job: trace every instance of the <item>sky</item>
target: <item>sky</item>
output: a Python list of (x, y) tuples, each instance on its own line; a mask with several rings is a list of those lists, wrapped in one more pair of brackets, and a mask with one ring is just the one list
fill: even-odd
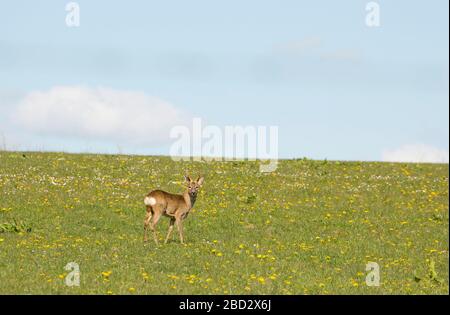
[(68, 27), (66, 6), (69, 1), (0, 1), (0, 148), (11, 150), (34, 150), (168, 155), (173, 141), (168, 135), (174, 126), (191, 126), (194, 117), (201, 117), (203, 125), (217, 126), (222, 130), (227, 126), (278, 126), (278, 157), (341, 160), (448, 162), (449, 140), (449, 50), (448, 39), (449, 3), (445, 0), (419, 1), (370, 1), (379, 4), (379, 27), (369, 27), (366, 22), (368, 1), (231, 0), (223, 1), (194, 0), (186, 1), (131, 1), (79, 0), (80, 27)]

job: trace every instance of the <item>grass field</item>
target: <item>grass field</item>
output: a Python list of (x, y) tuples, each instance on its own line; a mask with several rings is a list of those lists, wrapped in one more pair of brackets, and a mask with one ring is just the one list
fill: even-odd
[[(449, 294), (449, 258), (448, 165), (371, 163), (298, 160), (281, 161), (276, 173), (260, 174), (258, 162), (175, 162), (166, 157), (153, 157), (0, 152), (0, 294), (287, 294)], [(180, 244), (176, 232), (172, 242), (156, 247), (152, 241), (143, 246), (144, 195), (152, 189), (159, 188), (172, 192), (183, 192), (183, 175), (187, 171), (194, 176), (201, 173), (207, 178), (192, 212), (185, 222), (185, 245)], [(381, 282), (379, 287), (370, 287), (365, 284), (367, 262), (377, 262), (380, 267)], [(67, 286), (65, 265), (76, 261), (81, 271), (80, 286)], [(160, 239), (164, 238), (169, 220), (163, 217), (158, 225)]]

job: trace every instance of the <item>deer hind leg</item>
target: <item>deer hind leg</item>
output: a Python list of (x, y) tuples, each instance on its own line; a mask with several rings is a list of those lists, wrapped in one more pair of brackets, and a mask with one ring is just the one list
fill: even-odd
[(147, 230), (149, 225), (152, 218), (152, 214), (153, 210), (152, 210), (151, 206), (147, 206), (146, 213), (144, 221), (144, 242), (147, 242), (148, 239), (147, 234)]
[(160, 206), (159, 209), (154, 209), (156, 210), (153, 214), (152, 223), (151, 221), (150, 228), (153, 233), (155, 243), (158, 245), (158, 240), (156, 228), (156, 224), (157, 224), (162, 214), (162, 210)]
[(168, 232), (164, 243), (166, 244), (168, 241), (172, 233), (174, 224), (175, 223), (175, 219), (173, 218), (171, 218), (170, 221)]

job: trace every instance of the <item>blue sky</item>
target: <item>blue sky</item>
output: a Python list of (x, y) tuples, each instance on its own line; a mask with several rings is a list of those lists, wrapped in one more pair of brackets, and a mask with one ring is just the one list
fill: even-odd
[[(383, 160), (383, 152), (394, 151), (398, 154), (438, 154), (437, 161), (448, 160), (449, 126), (448, 67), (448, 0), (418, 1), (379, 1), (381, 26), (376, 28), (365, 26), (367, 1), (252, 1), (212, 1), (202, 0), (180, 1), (76, 1), (80, 6), (80, 27), (68, 28), (65, 23), (67, 1), (6, 1), (0, 0), (0, 130), (7, 148), (114, 152), (119, 147), (126, 152), (168, 154), (168, 144), (162, 141), (144, 145), (129, 145), (126, 137), (100, 137), (93, 131), (80, 134), (60, 132), (64, 126), (44, 129), (38, 114), (14, 124), (15, 111), (25, 102), (42, 102), (35, 106), (41, 112), (47, 100), (29, 94), (38, 91), (45, 93), (56, 87), (83, 87), (85, 92), (100, 87), (115, 91), (134, 91), (168, 104), (183, 113), (182, 117), (200, 117), (211, 125), (275, 125), (279, 127), (279, 153), (281, 157), (308, 157), (318, 159), (363, 160)], [(121, 93), (119, 99), (129, 99)], [(111, 100), (120, 95), (112, 93)]]

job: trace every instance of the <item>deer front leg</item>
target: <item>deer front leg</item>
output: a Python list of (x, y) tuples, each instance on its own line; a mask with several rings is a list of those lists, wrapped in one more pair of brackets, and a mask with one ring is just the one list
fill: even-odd
[(183, 233), (183, 228), (182, 221), (181, 217), (177, 217), (176, 219), (176, 223), (178, 231), (179, 231), (180, 239), (181, 244), (184, 244)]
[(176, 219), (172, 218), (170, 220), (170, 223), (167, 235), (164, 243), (166, 244), (168, 241), (172, 233), (174, 224)]

